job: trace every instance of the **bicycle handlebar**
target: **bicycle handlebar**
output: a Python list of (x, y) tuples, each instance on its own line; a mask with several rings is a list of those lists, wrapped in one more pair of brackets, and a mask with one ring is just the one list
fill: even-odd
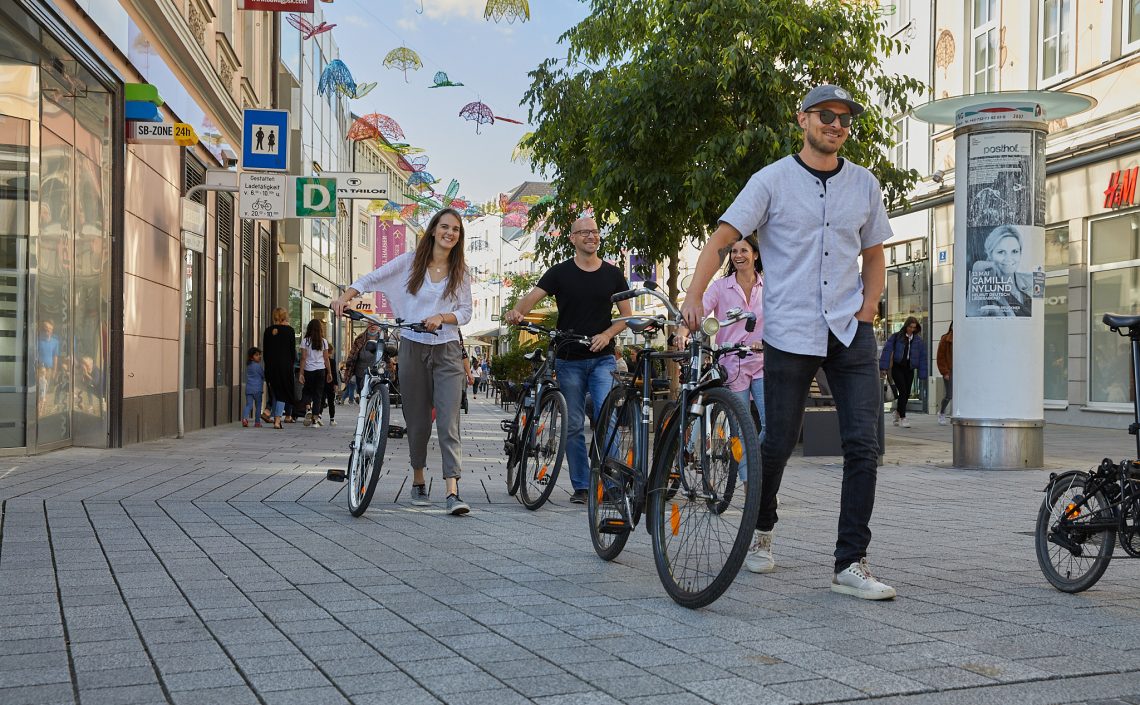
[(344, 309), (343, 316), (357, 321), (362, 320), (386, 329), (404, 329), (419, 333), (428, 333), (434, 335), (438, 335), (438, 330), (433, 331), (429, 330), (420, 323), (407, 323), (399, 319), (392, 321), (377, 318), (373, 316), (354, 309)]
[(589, 344), (592, 340), (591, 336), (587, 336), (549, 328), (536, 324), (528, 322), (516, 323), (516, 327), (533, 333), (542, 334), (563, 341), (580, 342), (578, 343)]

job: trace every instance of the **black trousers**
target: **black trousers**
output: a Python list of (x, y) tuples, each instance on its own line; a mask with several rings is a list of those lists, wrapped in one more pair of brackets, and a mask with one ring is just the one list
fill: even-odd
[(304, 382), (300, 404), (300, 409), (306, 409), (311, 402), (312, 405), (311, 412), (315, 414), (320, 414), (320, 406), (324, 396), (326, 370), (323, 368), (318, 370), (307, 370), (303, 372)]
[(914, 368), (909, 366), (901, 366), (897, 364), (891, 366), (890, 375), (897, 389), (898, 398), (897, 401), (897, 410), (900, 419), (906, 417), (907, 404), (909, 400), (915, 373)]

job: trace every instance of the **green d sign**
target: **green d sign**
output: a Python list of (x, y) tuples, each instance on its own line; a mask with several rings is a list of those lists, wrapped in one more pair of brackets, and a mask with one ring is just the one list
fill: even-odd
[(295, 177), (295, 205), (296, 217), (321, 218), (336, 218), (336, 178), (308, 177)]

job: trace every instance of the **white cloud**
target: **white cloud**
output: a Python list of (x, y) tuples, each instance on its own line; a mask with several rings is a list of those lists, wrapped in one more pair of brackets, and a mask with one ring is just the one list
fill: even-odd
[(405, 31), (415, 31), (418, 27), (417, 23), (414, 19), (406, 18), (401, 18), (396, 21), (396, 26)]
[(425, 14), (434, 19), (442, 17), (464, 17), (482, 20), (486, 0), (422, 0), (424, 7)]
[(345, 22), (343, 23), (365, 28), (371, 27), (371, 23), (362, 16), (354, 14), (350, 14), (343, 17), (340, 21)]

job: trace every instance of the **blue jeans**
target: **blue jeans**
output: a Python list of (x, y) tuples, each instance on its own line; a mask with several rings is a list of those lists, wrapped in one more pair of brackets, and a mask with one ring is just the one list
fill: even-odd
[(860, 322), (851, 345), (847, 347), (829, 333), (827, 356), (821, 357), (790, 353), (765, 344), (765, 384), (766, 430), (762, 447), (763, 483), (757, 529), (770, 531), (778, 521), (776, 499), (785, 466), (798, 439), (811, 383), (820, 366), (825, 372), (836, 404), (844, 459), (841, 499), (835, 555), (835, 571), (839, 572), (865, 556), (871, 537), (869, 526), (874, 504), (879, 450), (877, 424), (881, 422), (880, 383), (876, 358), (876, 344), (871, 324)]
[(555, 368), (559, 387), (567, 402), (567, 443), (566, 460), (569, 466), (571, 482), (574, 490), (586, 490), (589, 486), (589, 461), (585, 436), (585, 399), (587, 390), (592, 398), (594, 421), (606, 396), (614, 384), (613, 374), (616, 369), (616, 362), (612, 354), (581, 360), (555, 359)]
[[(760, 422), (759, 442), (763, 443), (766, 429), (765, 412), (764, 377), (757, 377), (752, 379), (748, 388), (734, 392), (744, 403), (746, 407), (752, 402), (757, 410)], [(743, 456), (740, 465), (739, 477), (742, 482), (747, 481), (747, 457)]]
[(246, 393), (246, 403), (243, 412), (242, 418), (253, 418), (255, 421), (260, 422), (259, 414), (262, 407), (262, 392), (258, 391), (257, 393)]

